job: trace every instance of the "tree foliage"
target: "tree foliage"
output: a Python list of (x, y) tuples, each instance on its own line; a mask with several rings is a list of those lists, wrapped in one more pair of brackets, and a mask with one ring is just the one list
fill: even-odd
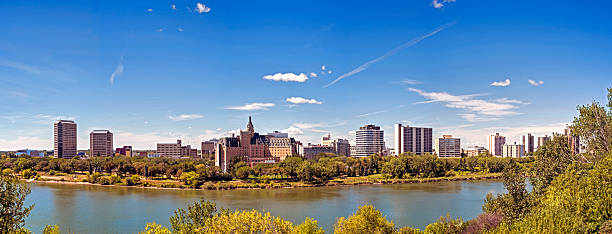
[(22, 229), (23, 226), (27, 217), (30, 213), (34, 206), (35, 205), (25, 206), (24, 203), (26, 197), (31, 191), (28, 185), (10, 176), (0, 176), (0, 232), (7, 233), (14, 232)]
[(609, 154), (612, 149), (612, 87), (608, 89), (608, 96), (607, 94), (608, 102), (608, 110), (597, 102), (595, 100), (589, 105), (578, 106), (579, 115), (574, 118), (572, 129), (574, 133), (581, 137), (582, 140), (586, 141), (588, 149), (592, 156), (601, 156)]
[(339, 218), (334, 226), (334, 233), (339, 234), (343, 234), (362, 233), (366, 234), (371, 233), (393, 233), (396, 231), (395, 226), (392, 222), (387, 220), (382, 214), (379, 210), (370, 205), (366, 205), (358, 208), (357, 212), (347, 218), (341, 217)]

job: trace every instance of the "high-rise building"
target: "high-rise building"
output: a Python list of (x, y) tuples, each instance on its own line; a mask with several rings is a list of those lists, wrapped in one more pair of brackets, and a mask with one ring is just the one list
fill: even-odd
[(398, 156), (403, 153), (410, 152), (421, 155), (428, 153), (432, 153), (433, 149), (432, 148), (433, 142), (432, 128), (413, 127), (405, 126), (401, 124), (395, 124), (395, 151)]
[(72, 158), (77, 156), (77, 125), (74, 121), (68, 120), (59, 120), (54, 123), (54, 157), (61, 158)]
[(485, 147), (475, 146), (471, 147), (468, 147), (467, 151), (467, 155), (468, 157), (477, 156), (483, 154), (488, 154), (489, 152)]
[(538, 149), (543, 146), (552, 139), (551, 138), (551, 137), (547, 135), (546, 135), (542, 137), (538, 137)]
[(530, 154), (534, 152), (535, 146), (535, 140), (534, 136), (529, 133), (522, 136), (522, 143), (525, 147), (526, 154)]
[(207, 156), (207, 155), (211, 155), (214, 154), (215, 149), (215, 145), (219, 142), (218, 141), (216, 142), (212, 140), (208, 140), (210, 141), (205, 141), (201, 143), (201, 153), (203, 158)]
[(435, 141), (435, 151), (439, 158), (440, 157), (461, 157), (461, 148), (460, 139), (458, 138), (453, 138), (452, 135), (443, 135), (443, 137), (441, 138), (437, 138)]
[(90, 134), (90, 157), (109, 157), (113, 156), (113, 133), (108, 130), (93, 130)]
[(576, 135), (572, 133), (572, 130), (570, 126), (567, 126), (564, 131), (565, 132), (565, 136), (572, 153), (575, 154), (581, 153), (580, 152), (581, 148), (579, 136)]
[(506, 138), (498, 133), (494, 134), (496, 135), (490, 135), (488, 139), (488, 148), (490, 153), (495, 156), (501, 157), (503, 154), (502, 146), (506, 143)]
[(524, 145), (516, 144), (516, 141), (515, 143), (511, 145), (505, 144), (502, 147), (502, 157), (520, 158), (525, 157), (525, 147)]
[(373, 154), (381, 154), (385, 148), (384, 136), (384, 132), (379, 126), (371, 125), (365, 125), (356, 131), (356, 153), (351, 156), (358, 157), (365, 157), (369, 156)]

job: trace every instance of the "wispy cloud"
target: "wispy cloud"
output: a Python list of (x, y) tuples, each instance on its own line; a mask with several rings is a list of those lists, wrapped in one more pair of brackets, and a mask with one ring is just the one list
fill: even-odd
[(124, 69), (123, 60), (123, 56), (120, 60), (119, 64), (117, 65), (115, 69), (111, 75), (109, 80), (111, 85), (113, 85), (116, 77), (121, 76), (123, 73)]
[(174, 116), (168, 116), (169, 119), (175, 121), (182, 121), (198, 119), (203, 117), (202, 115), (196, 114), (180, 114), (182, 115)]
[(250, 103), (242, 106), (233, 106), (225, 107), (225, 109), (234, 110), (241, 110), (245, 111), (256, 110), (268, 110), (268, 108), (273, 107), (276, 105), (273, 103)]
[(264, 79), (269, 80), (277, 81), (290, 82), (304, 82), (308, 80), (308, 76), (306, 74), (302, 73), (298, 74), (290, 73), (277, 73), (273, 75), (267, 75), (263, 77)]
[(282, 129), (281, 132), (287, 133), (292, 136), (303, 135), (304, 133), (300, 128), (293, 126), (288, 127), (290, 128)]
[(23, 71), (33, 73), (40, 73), (40, 71), (38, 68), (25, 64), (11, 61), (3, 59), (0, 59), (0, 66), (6, 67)]
[(152, 12), (153, 10), (154, 9), (149, 9), (151, 8), (147, 9), (148, 12)]
[(310, 75), (311, 79), (313, 77), (317, 78), (315, 77), (318, 77), (317, 73), (311, 72), (310, 71)]
[(445, 3), (449, 3), (457, 1), (455, 0), (433, 0), (432, 2), (432, 6), (437, 9), (439, 9), (443, 8)]
[(503, 81), (496, 81), (491, 83), (490, 86), (503, 87), (509, 86), (511, 82), (510, 79), (507, 79)]
[(182, 28), (178, 28), (177, 31), (182, 32), (185, 30)]
[(324, 65), (322, 65), (321, 68), (321, 70), (324, 70), (322, 71), (326, 70), (326, 66)]
[(211, 11), (211, 8), (206, 6), (207, 5), (198, 2), (197, 4), (196, 2), (196, 12), (197, 12), (201, 14), (203, 13), (207, 13)]
[(398, 82), (397, 83), (405, 85), (415, 85), (420, 84), (423, 82), (416, 80), (410, 79), (406, 79)]
[(366, 117), (368, 116), (380, 114), (388, 112), (390, 110), (380, 110), (382, 111), (377, 111), (365, 113), (363, 114), (357, 115), (357, 117)]
[(289, 97), (291, 98), (287, 98), (286, 101), (291, 103), (298, 104), (303, 104), (307, 103), (308, 104), (322, 104), (322, 102), (315, 99), (309, 99), (301, 97)]
[(171, 7), (172, 10), (177, 10), (176, 5), (174, 4), (172, 4)]
[(418, 89), (408, 88), (409, 91), (414, 92), (430, 100), (429, 101), (417, 103), (417, 104), (439, 102), (445, 103), (446, 107), (465, 110), (470, 113), (460, 114), (460, 116), (469, 121), (483, 121), (496, 120), (501, 117), (518, 114), (514, 109), (517, 109), (519, 104), (523, 104), (522, 101), (504, 98), (495, 100), (490, 100), (476, 99), (475, 97), (482, 95), (454, 95), (444, 92), (426, 92)]
[(529, 80), (528, 79), (529, 84), (533, 86), (537, 86), (536, 87), (541, 85), (544, 84), (544, 81), (539, 80), (541, 81)]
[(433, 31), (427, 34), (420, 36), (409, 41), (387, 52), (381, 56), (367, 62), (354, 69), (351, 71), (340, 76), (330, 83), (322, 87), (326, 88), (334, 84), (343, 79), (351, 76), (363, 71), (367, 69), (372, 65), (388, 57), (396, 54), (402, 50), (412, 46), (427, 38), (428, 38), (449, 27), (455, 24), (455, 22), (451, 22), (443, 25), (437, 28)]

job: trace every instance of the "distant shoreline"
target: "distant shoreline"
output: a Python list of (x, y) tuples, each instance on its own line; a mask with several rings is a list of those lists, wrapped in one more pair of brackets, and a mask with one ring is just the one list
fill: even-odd
[[(106, 185), (88, 182), (74, 181), (48, 180), (50, 179), (29, 181), (21, 179), (30, 183), (80, 185), (86, 185), (110, 187), (140, 188), (166, 190), (225, 190), (248, 189), (277, 189), (308, 188), (324, 187), (347, 186), (372, 185), (395, 184), (406, 184), (427, 183), (451, 181), (468, 181), (491, 180), (501, 178), (501, 173), (488, 173), (482, 174), (463, 176), (442, 177), (430, 178), (391, 179), (382, 179), (363, 177), (351, 177), (332, 180), (325, 184), (309, 184), (298, 182), (284, 182), (271, 185), (262, 186), (261, 184), (254, 184), (244, 181), (230, 181), (211, 183), (213, 182), (207, 182), (218, 186), (210, 187), (203, 186), (200, 188), (176, 187), (147, 186), (139, 185), (130, 186), (122, 184), (112, 184)], [(289, 183), (290, 186), (282, 186), (283, 183)]]

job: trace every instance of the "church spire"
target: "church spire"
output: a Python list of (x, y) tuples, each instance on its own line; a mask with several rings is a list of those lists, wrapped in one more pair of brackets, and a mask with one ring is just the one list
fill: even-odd
[(247, 131), (252, 132), (254, 132), (254, 128), (251, 120), (251, 116), (249, 116), (249, 121), (247, 125)]

